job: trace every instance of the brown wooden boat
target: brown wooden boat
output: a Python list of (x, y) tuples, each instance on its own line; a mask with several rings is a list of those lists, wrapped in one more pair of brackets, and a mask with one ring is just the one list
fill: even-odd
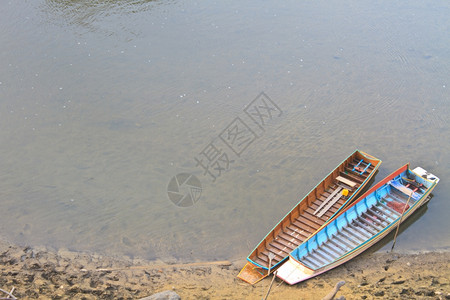
[(248, 262), (237, 277), (251, 284), (253, 284), (267, 276), (287, 259), (290, 252), (297, 248), (300, 244), (323, 227), (330, 221), (343, 209), (355, 200), (358, 195), (373, 176), (382, 161), (362, 151), (356, 150), (329, 174), (298, 203), (266, 236), (256, 247), (247, 258)]

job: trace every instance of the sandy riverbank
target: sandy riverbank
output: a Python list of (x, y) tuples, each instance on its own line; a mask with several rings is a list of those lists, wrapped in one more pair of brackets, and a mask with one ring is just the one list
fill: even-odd
[[(54, 253), (39, 249), (15, 246), (1, 241), (0, 246), (0, 288), (9, 291), (14, 287), (14, 295), (21, 299), (137, 299), (165, 290), (173, 290), (180, 295), (182, 299), (262, 299), (271, 281), (267, 278), (253, 287), (235, 278), (245, 261), (225, 262), (211, 262), (177, 265), (171, 265), (160, 262), (150, 262), (120, 259), (63, 251)], [(294, 286), (289, 286), (276, 280), (268, 299), (320, 299), (328, 293), (338, 281), (345, 279), (346, 283), (341, 289), (337, 296), (344, 296), (348, 299), (450, 299), (450, 252), (435, 252), (416, 254), (399, 254), (393, 253), (364, 254), (356, 259), (324, 275)]]

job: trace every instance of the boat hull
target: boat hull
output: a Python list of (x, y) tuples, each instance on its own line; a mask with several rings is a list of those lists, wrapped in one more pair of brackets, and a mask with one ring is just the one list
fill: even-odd
[[(359, 200), (340, 213), (335, 219), (293, 251), (288, 260), (277, 270), (277, 276), (289, 284), (295, 284), (319, 275), (332, 269), (352, 259), (374, 245), (388, 234), (397, 228), (398, 224), (404, 221), (420, 207), (430, 199), (430, 194), (440, 179), (419, 167), (412, 171), (407, 164), (387, 177), (360, 197)], [(425, 191), (418, 193), (413, 191), (420, 189), (408, 182), (404, 176), (410, 176), (414, 174), (415, 178)], [(404, 188), (398, 186), (398, 182), (405, 182)], [(401, 198), (408, 191), (407, 197)], [(432, 180), (423, 177), (428, 175)]]
[(352, 202), (373, 177), (382, 161), (362, 151), (356, 150), (332, 171), (297, 204), (264, 238), (255, 248), (247, 258), (248, 262), (237, 276), (252, 285), (270, 274), (269, 269), (273, 271), (287, 259), (290, 252), (317, 231), (327, 224), (331, 219)]

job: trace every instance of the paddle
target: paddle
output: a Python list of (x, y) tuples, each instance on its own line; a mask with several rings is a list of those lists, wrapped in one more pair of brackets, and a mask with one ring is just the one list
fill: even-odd
[[(274, 260), (275, 256), (272, 252), (269, 252), (268, 255), (269, 261), (268, 276), (270, 275), (272, 260), (273, 258)], [(263, 300), (266, 300), (269, 294), (274, 280), (276, 276), (276, 270), (274, 274), (274, 275), (268, 290)]]
[(273, 259), (275, 258), (275, 255), (271, 252), (270, 251), (268, 255), (269, 261), (268, 275), (270, 275), (271, 266), (272, 260)]
[(391, 253), (393, 251), (396, 241), (397, 236), (401, 222), (402, 222), (403, 216), (406, 210), (406, 206), (407, 207), (412, 196), (413, 193), (412, 190), (407, 201), (403, 209), (403, 211), (398, 224), (397, 227), (396, 232), (394, 238), (393, 244), (391, 249)]
[(269, 295), (270, 291), (276, 276), (277, 272), (278, 271), (275, 271), (270, 285), (268, 290), (264, 298), (262, 299), (265, 300), (266, 300)]

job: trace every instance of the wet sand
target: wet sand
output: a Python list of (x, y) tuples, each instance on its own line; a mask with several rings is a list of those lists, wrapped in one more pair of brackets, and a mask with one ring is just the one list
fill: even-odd
[[(201, 262), (189, 264), (169, 264), (161, 262), (150, 262), (141, 260), (121, 259), (61, 250), (56, 253), (42, 249), (19, 246), (0, 241), (0, 288), (9, 291), (14, 287), (14, 295), (20, 299), (137, 299), (167, 290), (172, 290), (179, 294), (182, 299), (262, 299), (270, 284), (271, 279), (266, 279), (252, 287), (235, 277), (246, 261)], [(364, 254), (340, 267), (306, 282), (290, 286), (276, 279), (268, 299), (320, 299), (329, 293), (337, 282), (344, 280), (346, 283), (336, 295), (350, 299), (450, 299), (450, 252), (434, 252), (414, 254), (401, 254), (393, 253)]]

